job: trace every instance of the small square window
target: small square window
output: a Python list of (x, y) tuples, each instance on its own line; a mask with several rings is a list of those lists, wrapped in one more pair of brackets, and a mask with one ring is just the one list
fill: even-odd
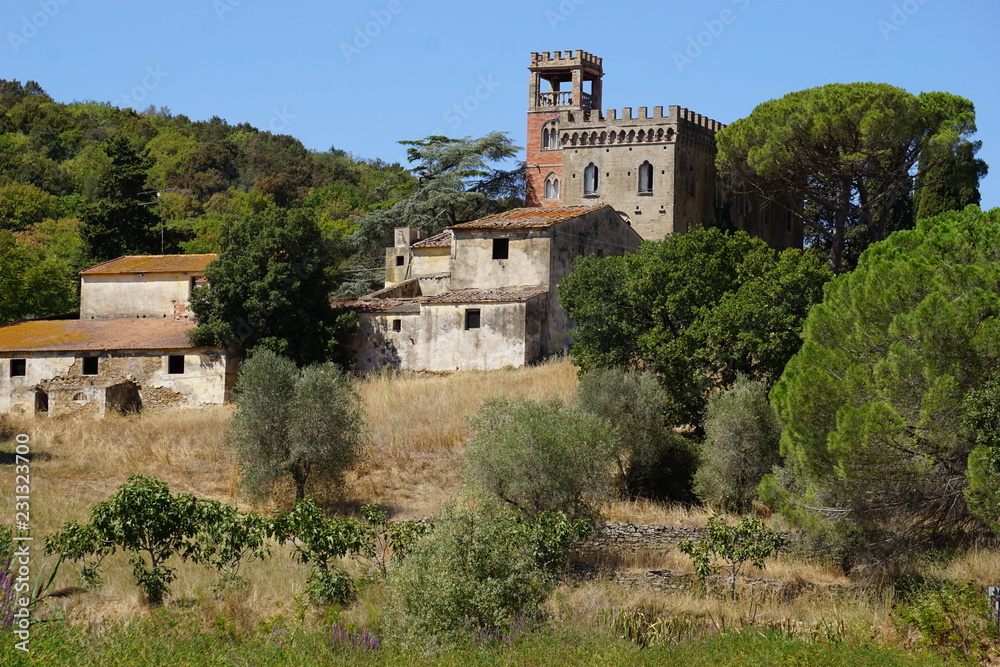
[(95, 356), (93, 357), (82, 357), (82, 375), (98, 375), (99, 358)]
[(396, 258), (396, 266), (403, 266), (405, 263), (405, 257), (402, 255), (397, 255)]
[(481, 318), (481, 313), (479, 309), (467, 309), (465, 312), (465, 329), (467, 330), (480, 328)]
[(168, 355), (168, 374), (183, 374), (185, 370), (185, 355)]
[(395, 332), (400, 332), (401, 330), (401, 319), (394, 319), (392, 322), (392, 330)]
[(509, 239), (501, 239), (493, 239), (492, 259), (497, 260), (508, 259), (509, 255)]
[(10, 359), (10, 377), (24, 377), (26, 374), (26, 359)]

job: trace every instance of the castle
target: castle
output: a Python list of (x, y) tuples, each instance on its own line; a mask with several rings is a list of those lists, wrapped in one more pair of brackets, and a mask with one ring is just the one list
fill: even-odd
[(551, 207), (608, 204), (619, 211), (644, 240), (654, 240), (709, 224), (741, 230), (763, 239), (774, 248), (801, 247), (802, 223), (781, 208), (768, 206), (755, 197), (730, 191), (717, 176), (715, 166), (715, 135), (725, 125), (682, 107), (639, 107), (634, 115), (632, 107), (602, 112), (603, 60), (585, 51), (531, 53), (527, 119), (527, 206)]

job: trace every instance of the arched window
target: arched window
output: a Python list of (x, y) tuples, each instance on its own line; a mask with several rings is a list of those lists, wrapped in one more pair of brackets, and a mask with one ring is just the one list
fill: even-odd
[(640, 165), (638, 172), (638, 194), (653, 194), (653, 167), (647, 160)]
[(559, 147), (559, 143), (557, 131), (554, 127), (544, 127), (542, 134), (542, 149), (555, 149)]
[(598, 168), (595, 164), (591, 163), (584, 169), (584, 195), (596, 195), (599, 191), (599, 172)]
[(559, 195), (560, 184), (559, 179), (554, 175), (550, 175), (545, 179), (544, 190), (544, 199), (559, 199), (560, 193)]

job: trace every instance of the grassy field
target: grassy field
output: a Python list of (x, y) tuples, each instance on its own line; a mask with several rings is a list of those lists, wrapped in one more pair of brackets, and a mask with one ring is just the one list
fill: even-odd
[[(150, 611), (141, 601), (125, 557), (120, 553), (106, 560), (104, 588), (63, 599), (38, 615), (64, 620), (36, 624), (31, 644), (38, 664), (329, 664), (325, 657), (333, 650), (341, 664), (779, 664), (940, 664), (938, 656), (913, 651), (924, 644), (923, 636), (898, 621), (896, 591), (879, 580), (850, 579), (835, 567), (785, 556), (771, 560), (758, 576), (778, 584), (746, 589), (737, 601), (695, 592), (665, 593), (627, 583), (609, 573), (561, 585), (545, 607), (551, 620), (546, 631), (484, 654), (477, 648), (421, 663), (382, 650), (373, 655), (345, 647), (331, 628), (334, 621), (358, 632), (376, 632), (382, 591), (370, 585), (351, 606), (335, 616), (301, 603), (307, 570), (279, 547), (268, 562), (248, 564), (243, 571), (251, 583), (248, 593), (218, 598), (210, 592), (216, 576), (201, 566), (180, 562), (166, 609)], [(264, 505), (250, 505), (239, 493), (239, 474), (223, 439), (230, 406), (197, 411), (147, 414), (98, 420), (30, 419), (0, 421), (0, 451), (13, 452), (12, 435), (25, 432), (31, 439), (31, 530), (37, 539), (58, 529), (67, 520), (86, 520), (89, 507), (106, 498), (133, 473), (151, 474), (167, 482), (173, 492), (186, 492), (265, 512), (291, 503), (290, 488)], [(333, 512), (350, 514), (369, 501), (389, 509), (394, 518), (425, 517), (461, 490), (466, 420), (489, 395), (575, 400), (576, 369), (564, 360), (533, 367), (484, 373), (380, 375), (360, 384), (372, 437), (369, 452), (340, 489), (329, 490), (322, 500)], [(1000, 558), (993, 550), (979, 549), (920, 564), (918, 575), (936, 581), (1000, 582)], [(607, 521), (702, 526), (712, 512), (703, 508), (666, 506), (648, 502), (608, 502), (601, 510)], [(613, 559), (618, 570), (639, 579), (649, 570), (691, 573), (690, 560), (676, 551), (618, 554)], [(640, 651), (615, 622), (623, 618), (642, 619), (651, 627), (670, 629), (661, 645)], [(14, 517), (13, 466), (1, 467), (0, 508), (4, 516)], [(77, 585), (72, 566), (63, 564), (54, 587)], [(967, 655), (987, 655), (982, 643), (957, 641)], [(748, 655), (771, 656), (770, 660), (753, 662)], [(36, 552), (34, 567), (44, 561)]]

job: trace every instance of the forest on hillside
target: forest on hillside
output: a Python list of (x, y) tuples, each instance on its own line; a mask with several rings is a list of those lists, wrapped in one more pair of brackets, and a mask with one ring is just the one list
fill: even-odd
[[(356, 277), (354, 291), (362, 291), (373, 282), (378, 254), (393, 221), (372, 214), (387, 212), (413, 198), (433, 199), (434, 188), (419, 183), (461, 166), (447, 156), (476, 142), (438, 137), (408, 143), (413, 167), (355, 156), (333, 147), (325, 151), (308, 150), (296, 137), (272, 133), (244, 123), (234, 125), (219, 117), (196, 121), (163, 107), (136, 111), (97, 101), (56, 102), (37, 82), (0, 81), (0, 291), (6, 296), (0, 304), (0, 322), (71, 312), (76, 308), (79, 269), (123, 254), (218, 253), (220, 230), (238, 219), (292, 209), (305, 210), (322, 231), (326, 240), (338, 246), (345, 278)], [(479, 195), (477, 189), (489, 191), (456, 208), (454, 198), (426, 202), (432, 229), (518, 203), (518, 184), (509, 172), (486, 169), (474, 161), (455, 174), (458, 180), (436, 179), (460, 195)], [(505, 157), (512, 155), (509, 139), (497, 132), (491, 139)], [(357, 233), (371, 217), (368, 233)], [(495, 194), (510, 195), (497, 205)], [(446, 215), (437, 215), (439, 205), (449, 209)], [(444, 158), (433, 151), (443, 146)]]

